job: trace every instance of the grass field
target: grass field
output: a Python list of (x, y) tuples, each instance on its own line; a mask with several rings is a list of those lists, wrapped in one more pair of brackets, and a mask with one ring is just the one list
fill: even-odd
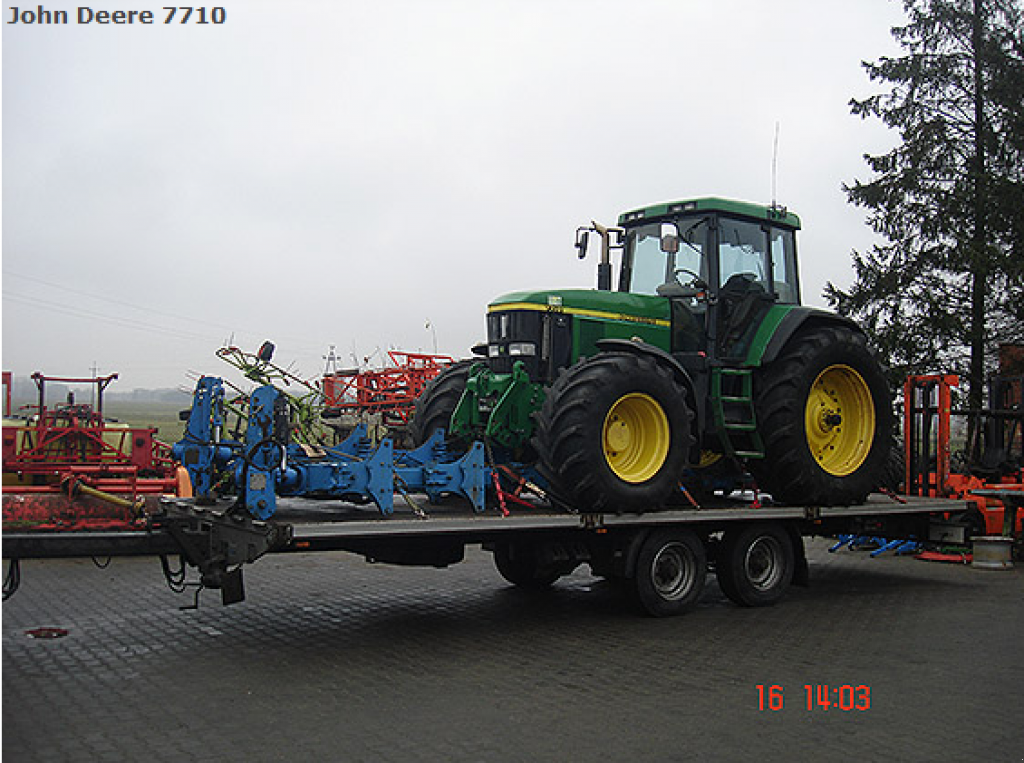
[(104, 402), (104, 417), (135, 427), (153, 427), (158, 429), (157, 439), (172, 444), (182, 438), (185, 422), (179, 420), (179, 412), (182, 408), (181, 404), (150, 402), (145, 403), (113, 400)]

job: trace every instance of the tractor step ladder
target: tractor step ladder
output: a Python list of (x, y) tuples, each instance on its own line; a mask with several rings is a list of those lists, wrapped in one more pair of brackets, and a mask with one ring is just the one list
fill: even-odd
[(714, 420), (727, 455), (743, 458), (764, 458), (763, 442), (758, 429), (753, 399), (753, 371), (749, 369), (739, 369), (718, 367), (711, 370), (712, 398)]

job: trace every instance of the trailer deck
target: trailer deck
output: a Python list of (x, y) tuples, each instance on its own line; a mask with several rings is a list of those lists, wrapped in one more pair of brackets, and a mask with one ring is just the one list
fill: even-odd
[[(808, 534), (826, 534), (835, 523), (910, 516), (930, 516), (963, 510), (964, 501), (904, 496), (897, 499), (874, 493), (865, 504), (854, 506), (812, 506), (766, 505), (752, 508), (749, 501), (733, 501), (724, 505), (670, 509), (643, 513), (605, 514), (558, 512), (546, 508), (520, 509), (506, 516), (498, 512), (476, 513), (466, 504), (457, 500), (429, 506), (429, 516), (418, 516), (411, 507), (397, 505), (392, 515), (382, 515), (374, 506), (300, 498), (281, 498), (273, 521), (251, 523), (256, 527), (272, 527), (286, 538), (266, 551), (274, 553), (345, 549), (352, 541), (447, 536), (469, 543), (482, 543), (509, 533), (539, 531), (599, 531), (607, 529), (688, 525), (722, 526), (739, 521), (798, 521)], [(224, 516), (230, 503), (199, 507), (193, 499), (163, 498), (160, 511), (150, 516), (146, 525), (138, 529), (61, 531), (5, 530), (3, 534), (3, 557), (20, 559), (99, 556), (173, 555), (181, 550), (166, 520), (185, 514), (217, 521)]]

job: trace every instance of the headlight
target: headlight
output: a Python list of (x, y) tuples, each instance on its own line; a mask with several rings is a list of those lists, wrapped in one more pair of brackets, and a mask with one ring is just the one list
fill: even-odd
[(511, 343), (509, 346), (509, 354), (513, 356), (532, 356), (536, 355), (536, 345), (532, 343)]
[(496, 344), (488, 345), (487, 351), (488, 357), (494, 358), (500, 356), (500, 346)]

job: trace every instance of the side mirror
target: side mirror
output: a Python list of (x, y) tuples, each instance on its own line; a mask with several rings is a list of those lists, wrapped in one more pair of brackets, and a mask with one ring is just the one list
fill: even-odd
[(579, 228), (577, 231), (577, 236), (575, 246), (578, 251), (578, 255), (579, 259), (585, 259), (588, 245), (589, 231), (584, 228)]
[(680, 235), (678, 229), (674, 223), (662, 223), (660, 233), (660, 248), (662, 252), (674, 254), (678, 253), (680, 246)]

